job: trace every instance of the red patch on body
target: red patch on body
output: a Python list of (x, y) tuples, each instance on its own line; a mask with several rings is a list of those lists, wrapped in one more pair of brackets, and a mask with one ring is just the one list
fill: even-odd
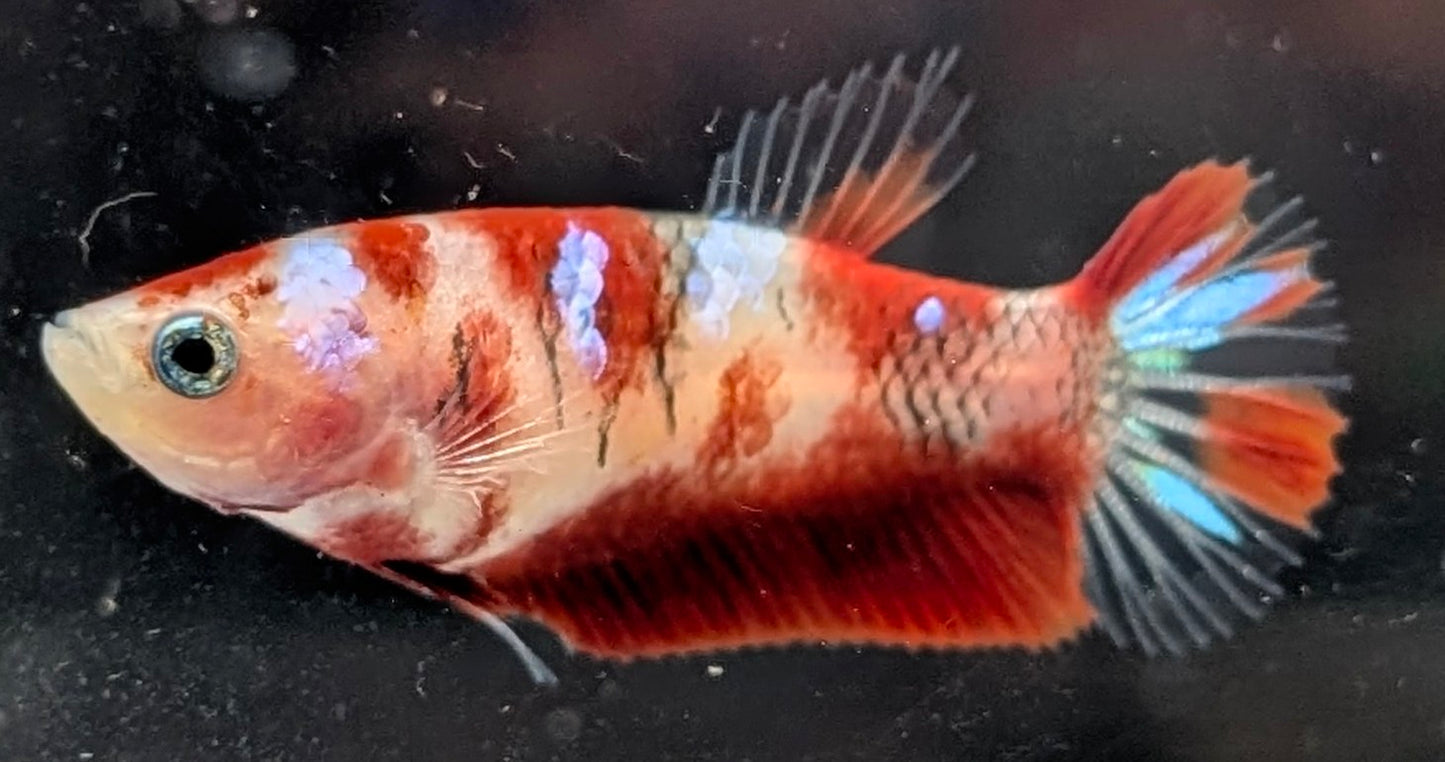
[(698, 452), (698, 460), (705, 469), (738, 459), (756, 455), (771, 442), (775, 422), (785, 414), (789, 404), (787, 396), (772, 391), (782, 372), (782, 365), (774, 358), (755, 358), (752, 352), (745, 352), (726, 368), (719, 379), (718, 397), (719, 409)]
[(353, 451), (358, 440), (363, 419), (363, 412), (358, 404), (344, 398), (339, 397), (314, 401), (298, 410), (279, 433), (287, 439), (291, 469), (306, 468), (329, 462), (336, 457)]
[(511, 405), (516, 399), (510, 371), (513, 342), (511, 327), (489, 311), (484, 309), (468, 314), (458, 326), (453, 348), (457, 383), (465, 385), (460, 390), (465, 410), (456, 411), (477, 420), (495, 413)]
[(815, 244), (808, 250), (800, 290), (823, 327), (842, 329), (847, 334), (850, 352), (858, 359), (860, 371), (869, 373), (893, 350), (898, 334), (917, 334), (913, 316), (920, 303), (931, 297), (937, 298), (944, 308), (944, 319), (938, 333), (944, 334), (985, 321), (987, 308), (1000, 292), (994, 288), (935, 277), (861, 259), (854, 253), (824, 244)]
[(456, 212), (448, 218), (493, 240), (498, 247), (497, 262), (510, 293), (525, 303), (540, 304), (549, 330), (559, 330), (561, 321), (551, 297), (550, 276), (559, 259), (558, 246), (571, 225), (600, 236), (608, 247), (608, 260), (603, 272), (604, 287), (596, 309), (596, 324), (607, 346), (608, 358), (597, 384), (604, 397), (613, 401), (623, 389), (643, 383), (651, 353), (669, 334), (670, 301), (662, 298), (662, 277), (667, 267), (669, 250), (653, 233), (647, 215), (621, 208), (528, 208), (471, 210)]
[(392, 490), (402, 488), (410, 482), (413, 472), (413, 462), (411, 448), (405, 438), (398, 436), (389, 440), (378, 452), (361, 480), (363, 484), (381, 490)]
[(319, 547), (333, 556), (359, 564), (375, 564), (389, 560), (416, 558), (424, 552), (425, 539), (406, 517), (385, 511), (377, 511), (341, 522), (327, 529), (316, 541)]
[(270, 256), (272, 252), (269, 244), (264, 244), (222, 256), (208, 263), (160, 278), (141, 285), (136, 289), (141, 307), (155, 306), (162, 297), (185, 298), (196, 289), (208, 287), (218, 282), (234, 279), (239, 281), (246, 278), (254, 268)]
[(654, 472), (613, 490), (574, 518), (476, 570), (481, 606), (536, 617), (588, 652), (620, 658), (796, 641), (865, 642), (921, 647), (1044, 646), (1075, 634), (1094, 617), (1082, 591), (1083, 558), (1079, 516), (1090, 478), (1079, 457), (1080, 441), (1052, 430), (1020, 431), (997, 438), (989, 450), (961, 459), (927, 455), (899, 438), (872, 410), (846, 409), (837, 416), (832, 434), (796, 460), (712, 481), (689, 469)]
[(430, 230), (421, 224), (396, 220), (379, 220), (359, 223), (346, 227), (351, 237), (350, 248), (358, 264), (394, 299), (408, 301), (424, 299), (434, 283), (436, 276), (436, 262), (427, 245)]

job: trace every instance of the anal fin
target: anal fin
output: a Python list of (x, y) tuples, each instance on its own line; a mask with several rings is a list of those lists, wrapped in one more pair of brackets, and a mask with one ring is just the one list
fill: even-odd
[(866, 463), (824, 458), (757, 478), (753, 487), (736, 490), (701, 484), (696, 474), (670, 472), (643, 477), (611, 493), (581, 515), (478, 569), (497, 608), (535, 618), (561, 633), (575, 647), (604, 657), (625, 658), (799, 642), (855, 643), (934, 648), (1053, 645), (1089, 624), (1093, 614), (1083, 595), (1077, 499), (1059, 485), (1075, 483), (1044, 464), (1042, 448), (1033, 472), (980, 465), (960, 471), (955, 461), (871, 469)]

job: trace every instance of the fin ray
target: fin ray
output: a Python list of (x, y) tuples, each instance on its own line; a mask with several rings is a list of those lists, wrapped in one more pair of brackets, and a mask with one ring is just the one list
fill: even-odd
[[(852, 71), (836, 89), (823, 82), (808, 90), (797, 105), (783, 97), (763, 119), (757, 111), (745, 112), (733, 147), (717, 156), (703, 206), (704, 214), (754, 221), (870, 256), (945, 196), (972, 168), (975, 156), (959, 140), (961, 127), (971, 109), (974, 97), (957, 98), (943, 84), (960, 56), (956, 46), (946, 52), (933, 50), (916, 79), (903, 76), (905, 57), (899, 54), (880, 77), (868, 63)], [(790, 146), (780, 166), (775, 162), (782, 144)]]

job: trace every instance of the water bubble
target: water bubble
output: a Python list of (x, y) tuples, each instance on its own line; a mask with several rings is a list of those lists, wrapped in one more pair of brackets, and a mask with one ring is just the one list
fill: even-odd
[(141, 22), (146, 26), (158, 29), (173, 29), (180, 25), (182, 14), (181, 9), (176, 0), (141, 0), (139, 7)]
[(97, 614), (102, 617), (109, 617), (118, 611), (119, 607), (117, 598), (121, 585), (120, 578), (112, 577), (106, 584), (96, 607)]
[(544, 722), (547, 733), (556, 741), (560, 743), (569, 743), (576, 740), (580, 735), (583, 723), (581, 715), (575, 710), (568, 708), (558, 708), (549, 713), (546, 717)]
[(296, 74), (294, 48), (290, 40), (275, 31), (260, 28), (217, 31), (202, 43), (198, 56), (198, 73), (205, 86), (222, 96), (243, 101), (258, 101), (272, 98), (284, 91)]
[(216, 25), (224, 25), (235, 21), (240, 15), (240, 5), (238, 0), (187, 0), (192, 3), (194, 12), (205, 22)]

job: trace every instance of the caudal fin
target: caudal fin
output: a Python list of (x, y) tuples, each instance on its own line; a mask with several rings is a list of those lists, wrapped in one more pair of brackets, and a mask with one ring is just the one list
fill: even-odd
[(1243, 163), (1227, 166), (1210, 162), (1179, 173), (1162, 190), (1140, 202), (1071, 286), (1076, 301), (1108, 324), (1118, 350), (1106, 382), (1103, 407), (1112, 420), (1114, 439), (1085, 521), (1088, 539), (1087, 587), (1101, 622), (1119, 644), (1136, 643), (1148, 652), (1177, 651), (1230, 635), (1240, 615), (1259, 618), (1265, 598), (1282, 594), (1272, 577), (1280, 566), (1299, 563), (1290, 535), (1310, 531), (1309, 515), (1327, 499), (1329, 479), (1340, 470), (1331, 442), (1347, 425), (1325, 394), (1347, 388), (1348, 378), (1329, 372), (1330, 346), (1345, 340), (1343, 326), (1331, 320), (1330, 286), (1311, 274), (1311, 259), (1318, 249), (1312, 221), (1302, 219), (1297, 197), (1252, 218), (1245, 208), (1268, 188), (1268, 178), (1253, 178)]

